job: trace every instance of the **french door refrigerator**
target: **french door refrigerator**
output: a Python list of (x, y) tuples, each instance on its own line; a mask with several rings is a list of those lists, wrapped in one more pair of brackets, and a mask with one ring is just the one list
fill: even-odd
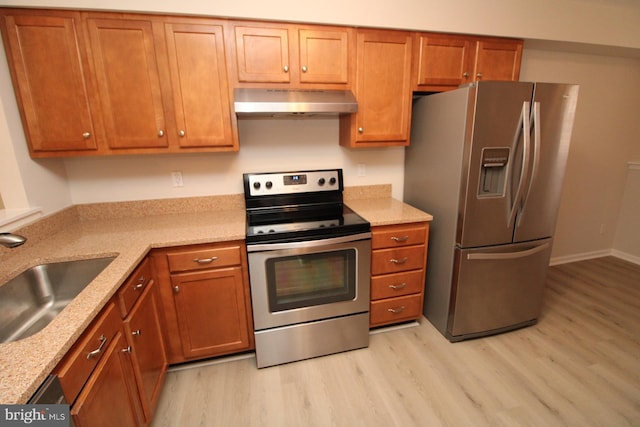
[(405, 151), (404, 201), (432, 214), (426, 280), (424, 314), (451, 342), (503, 332), (536, 323), (541, 312), (546, 272), (548, 267), (579, 88), (575, 85), (539, 83), (482, 81), (450, 91), (416, 98), (413, 106), (411, 144)]

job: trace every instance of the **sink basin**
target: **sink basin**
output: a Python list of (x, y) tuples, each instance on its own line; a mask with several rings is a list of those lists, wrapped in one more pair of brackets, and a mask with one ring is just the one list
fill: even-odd
[(0, 343), (15, 341), (31, 336), (45, 327), (102, 271), (111, 263), (115, 257), (105, 257), (92, 259), (42, 264), (33, 267), (21, 273), (0, 287)]

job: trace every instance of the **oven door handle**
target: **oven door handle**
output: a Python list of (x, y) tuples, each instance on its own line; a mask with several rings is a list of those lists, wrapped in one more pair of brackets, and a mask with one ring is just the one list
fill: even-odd
[(272, 243), (247, 244), (247, 252), (255, 252), (276, 250), (293, 249), (308, 248), (331, 245), (334, 244), (345, 243), (369, 239), (371, 238), (371, 232), (366, 232), (353, 235), (323, 239), (294, 242)]

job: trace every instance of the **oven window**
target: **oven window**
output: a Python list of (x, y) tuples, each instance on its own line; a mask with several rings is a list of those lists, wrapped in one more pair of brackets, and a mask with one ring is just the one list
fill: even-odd
[(343, 250), (273, 258), (267, 259), (266, 264), (270, 311), (272, 312), (342, 301), (353, 300), (356, 296), (356, 279), (355, 275), (356, 257), (355, 249)]

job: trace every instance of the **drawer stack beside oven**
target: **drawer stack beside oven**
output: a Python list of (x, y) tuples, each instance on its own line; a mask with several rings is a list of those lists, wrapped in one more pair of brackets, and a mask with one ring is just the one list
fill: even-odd
[(428, 237), (428, 222), (372, 227), (371, 297), (370, 318), (370, 326), (375, 327), (419, 319), (422, 314)]

